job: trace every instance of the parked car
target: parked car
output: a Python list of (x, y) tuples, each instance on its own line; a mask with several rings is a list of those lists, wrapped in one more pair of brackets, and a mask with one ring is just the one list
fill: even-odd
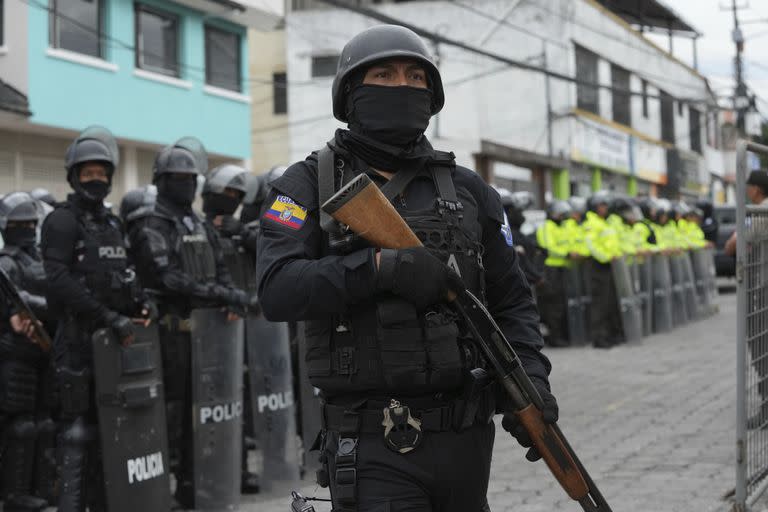
[(736, 261), (735, 256), (726, 255), (724, 251), (725, 244), (735, 231), (736, 227), (736, 210), (735, 206), (715, 206), (713, 215), (719, 224), (716, 241), (715, 256), (715, 266), (717, 276), (724, 277), (735, 277)]

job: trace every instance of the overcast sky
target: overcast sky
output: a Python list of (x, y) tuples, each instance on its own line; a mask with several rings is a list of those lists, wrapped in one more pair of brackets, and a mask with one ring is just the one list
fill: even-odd
[[(698, 43), (699, 70), (710, 79), (711, 86), (717, 94), (730, 95), (733, 89), (733, 58), (735, 54), (735, 47), (731, 39), (733, 27), (733, 15), (731, 9), (731, 0), (662, 0), (664, 4), (675, 10), (681, 17), (703, 34)], [(746, 83), (763, 99), (757, 105), (763, 116), (768, 116), (768, 0), (737, 0), (737, 5), (743, 7), (739, 12), (739, 21), (764, 20), (758, 23), (746, 23), (741, 27), (746, 39), (744, 50), (745, 76)], [(688, 63), (692, 63), (692, 51), (690, 43), (677, 37), (675, 41), (674, 54)], [(667, 49), (667, 39), (653, 38)]]

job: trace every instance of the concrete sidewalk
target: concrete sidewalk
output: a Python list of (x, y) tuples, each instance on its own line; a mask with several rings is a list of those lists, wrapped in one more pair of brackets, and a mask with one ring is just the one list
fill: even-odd
[[(546, 350), (553, 363), (552, 386), (561, 408), (560, 426), (615, 512), (692, 512), (725, 511), (731, 506), (722, 496), (734, 487), (735, 441), (735, 294), (720, 296), (720, 312), (714, 317), (679, 328), (668, 334), (650, 337), (635, 345), (625, 345), (605, 351), (588, 347)], [(528, 463), (524, 458), (524, 451), (499, 425), (488, 497), (493, 512), (540, 512), (582, 510), (557, 485), (542, 462)], [(241, 510), (257, 512), (285, 512), (290, 510), (288, 492), (277, 496), (262, 496), (244, 501)], [(308, 495), (315, 494), (310, 475), (301, 490)], [(316, 512), (330, 511), (328, 504), (315, 503)], [(318, 489), (317, 496), (328, 497), (327, 490)]]

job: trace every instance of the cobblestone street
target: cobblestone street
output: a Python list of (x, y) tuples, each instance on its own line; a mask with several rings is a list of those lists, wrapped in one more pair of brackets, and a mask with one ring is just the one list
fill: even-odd
[[(625, 345), (605, 351), (588, 348), (547, 349), (553, 364), (552, 388), (560, 404), (561, 427), (613, 509), (618, 512), (700, 512), (728, 510), (731, 504), (722, 497), (734, 487), (735, 435), (735, 294), (732, 288), (719, 297), (720, 312), (714, 317), (679, 328), (668, 334), (650, 337), (635, 345)], [(524, 451), (499, 426), (488, 498), (493, 512), (578, 511), (581, 507), (569, 499), (550, 475), (543, 462), (529, 463), (524, 459)], [(246, 500), (241, 510), (265, 512), (287, 512), (290, 501), (287, 494)], [(315, 503), (317, 512), (330, 510), (326, 503)], [(302, 490), (310, 496), (314, 493), (315, 485), (305, 485)], [(317, 496), (327, 498), (327, 491), (320, 489)]]

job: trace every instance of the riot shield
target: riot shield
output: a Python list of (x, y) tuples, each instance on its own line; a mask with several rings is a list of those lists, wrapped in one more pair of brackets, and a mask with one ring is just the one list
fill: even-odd
[(293, 376), (291, 360), (288, 324), (268, 322), (263, 315), (249, 314), (245, 324), (247, 358), (251, 403), (253, 413), (254, 431), (262, 453), (263, 468), (259, 471), (261, 487), (267, 491), (283, 490), (293, 486), (299, 479), (300, 464), (296, 428), (296, 408), (293, 387)]
[(702, 308), (696, 290), (695, 279), (688, 250), (679, 256), (683, 275), (683, 286), (686, 306), (688, 310), (688, 315), (690, 322), (700, 317)]
[(591, 279), (592, 265), (589, 264), (590, 260), (585, 260), (580, 266), (582, 293), (580, 300), (580, 306), (582, 310), (585, 324), (585, 335), (587, 340), (591, 340), (590, 321), (590, 315), (592, 300), (592, 294)]
[(653, 284), (652, 261), (651, 256), (643, 256), (637, 259), (637, 280), (638, 286), (637, 291), (639, 295), (640, 299), (643, 321), (643, 336), (649, 336), (653, 331), (653, 309), (654, 305), (653, 296)]
[(299, 370), (298, 374), (299, 404), (299, 411), (304, 463), (304, 467), (309, 471), (320, 467), (317, 455), (308, 455), (322, 427), (321, 413), (319, 390), (310, 384), (306, 362), (306, 354), (307, 350), (304, 329), (304, 323), (293, 324), (294, 338), (296, 344), (298, 365)]
[(707, 269), (706, 286), (708, 289), (708, 294), (711, 299), (713, 313), (717, 311), (718, 308), (716, 304), (716, 300), (718, 295), (718, 291), (716, 278), (715, 257), (713, 248), (706, 248), (701, 250), (704, 255), (705, 264)]
[(642, 337), (642, 320), (641, 311), (634, 292), (632, 278), (630, 269), (625, 258), (619, 258), (612, 261), (611, 268), (616, 290), (617, 299), (625, 338), (627, 342), (639, 341)]
[(670, 260), (668, 255), (658, 253), (651, 256), (652, 278), (653, 292), (652, 290), (653, 305), (652, 311), (653, 317), (653, 333), (659, 333), (667, 332), (673, 328), (672, 312), (673, 292), (672, 286), (673, 286), (670, 267)]
[(564, 289), (566, 300), (566, 308), (568, 335), (571, 345), (581, 345), (586, 344), (588, 340), (586, 330), (586, 318), (584, 314), (584, 306), (581, 299), (583, 295), (581, 269), (582, 265), (575, 263), (570, 267), (566, 268), (564, 274)]
[(710, 274), (711, 269), (713, 266), (713, 255), (709, 249), (700, 249), (691, 252), (690, 254), (694, 277), (697, 296), (701, 305), (701, 311), (702, 315), (709, 316), (715, 312), (715, 296), (711, 285), (712, 281)]
[(239, 503), (241, 478), (243, 349), (244, 329), (242, 320), (226, 321), (227, 313), (218, 309), (194, 309), (191, 314), (192, 394), (194, 502), (196, 510), (229, 510), (237, 508)]
[(674, 327), (687, 324), (690, 320), (688, 313), (689, 309), (686, 304), (685, 293), (685, 275), (683, 267), (681, 263), (680, 255), (672, 255), (669, 257), (672, 286), (672, 321)]
[(95, 395), (97, 405), (106, 498), (109, 512), (167, 512), (171, 507), (167, 431), (162, 369), (158, 332), (156, 326), (135, 326), (136, 337), (134, 343), (123, 348), (110, 329), (100, 329), (92, 337), (94, 365)]

